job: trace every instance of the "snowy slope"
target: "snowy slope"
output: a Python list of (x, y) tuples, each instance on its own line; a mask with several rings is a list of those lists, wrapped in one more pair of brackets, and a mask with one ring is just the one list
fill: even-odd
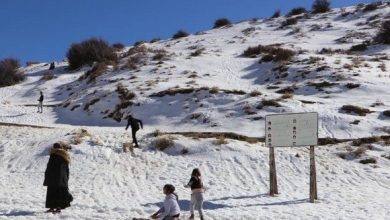
[[(268, 114), (290, 112), (318, 112), (320, 118), (319, 137), (354, 138), (388, 135), (390, 131), (390, 119), (381, 112), (390, 109), (390, 95), (388, 91), (390, 80), (388, 55), (390, 51), (389, 45), (372, 45), (364, 52), (318, 53), (323, 49), (346, 50), (375, 36), (381, 21), (390, 17), (390, 7), (383, 5), (378, 10), (367, 12), (351, 7), (333, 10), (329, 13), (299, 18), (297, 25), (279, 28), (286, 17), (245, 21), (229, 26), (197, 33), (181, 39), (168, 39), (153, 43), (144, 43), (145, 52), (128, 55), (129, 47), (117, 53), (123, 57), (117, 67), (111, 66), (93, 82), (79, 79), (92, 68), (87, 66), (75, 71), (67, 71), (67, 62), (58, 62), (54, 71), (56, 78), (47, 81), (41, 78), (49, 70), (46, 64), (36, 64), (23, 68), (27, 78), (23, 83), (0, 89), (0, 122), (53, 127), (43, 128), (0, 126), (0, 219), (130, 219), (150, 216), (164, 198), (160, 190), (165, 183), (173, 183), (177, 188), (184, 217), (188, 217), (189, 191), (181, 186), (187, 182), (191, 170), (197, 166), (203, 171), (207, 187), (205, 209), (207, 219), (386, 219), (390, 214), (388, 207), (390, 200), (386, 195), (390, 188), (390, 159), (389, 141), (378, 141), (358, 147), (347, 143), (317, 147), (317, 175), (320, 200), (315, 204), (308, 203), (309, 158), (307, 148), (289, 148), (277, 149), (277, 163), (279, 190), (281, 194), (274, 198), (268, 196), (268, 149), (261, 143), (252, 144), (228, 139), (228, 144), (216, 145), (214, 139), (202, 139), (174, 136), (175, 146), (162, 152), (154, 149), (152, 132), (158, 129), (165, 132), (186, 131), (232, 132), (260, 138), (264, 135), (264, 117)], [(58, 216), (44, 214), (45, 189), (42, 185), (50, 144), (60, 140), (71, 141), (74, 132), (81, 128), (87, 129), (93, 136), (84, 138), (81, 144), (73, 146), (72, 155), (70, 187), (75, 199), (71, 207)], [(289, 63), (258, 62), (261, 57), (249, 58), (241, 56), (246, 48), (260, 45), (280, 44), (282, 48), (300, 51)], [(140, 131), (141, 149), (135, 149), (134, 154), (122, 152), (122, 144), (131, 140), (128, 134), (124, 132), (124, 117), (130, 113), (143, 120), (146, 129)], [(365, 117), (339, 110), (346, 104), (367, 108), (371, 111)], [(132, 70), (124, 66), (133, 56), (141, 56), (145, 63)], [(43, 115), (35, 112), (40, 90), (44, 92), (46, 106)], [(135, 93), (134, 99), (122, 101), (118, 89), (119, 82), (122, 90)], [(293, 95), (284, 98), (276, 90), (293, 87)], [(263, 100), (276, 99), (281, 107), (263, 106)], [(364, 164), (358, 162), (366, 158), (376, 158), (377, 164)], [(152, 58), (163, 50), (168, 54), (161, 61)], [(316, 89), (313, 83), (330, 82), (331, 86)], [(109, 117), (115, 110), (123, 119), (119, 122)], [(190, 56), (194, 51), (204, 48), (199, 56)], [(353, 154), (362, 148), (366, 149), (360, 157)], [(350, 90), (345, 86), (351, 83), (360, 85)], [(124, 101), (133, 104), (117, 108)], [(174, 96), (165, 93), (183, 91)], [(188, 154), (182, 154), (182, 149), (188, 149)], [(257, 90), (261, 95), (250, 95)]]
[[(351, 13), (345, 17), (339, 8), (328, 13), (299, 18), (298, 23), (281, 29), (281, 23), (287, 18), (266, 19), (254, 21), (243, 21), (235, 25), (207, 31), (176, 40), (171, 39), (142, 45), (150, 52), (135, 54), (145, 57), (145, 64), (133, 71), (122, 67), (130, 57), (123, 57), (118, 69), (111, 67), (93, 83), (78, 78), (91, 68), (86, 67), (76, 72), (67, 72), (64, 68), (67, 63), (61, 63), (54, 73), (59, 77), (50, 81), (41, 80), (42, 74), (46, 72), (48, 67), (40, 64), (24, 68), (29, 79), (24, 83), (11, 87), (0, 89), (2, 108), (6, 109), (6, 113), (0, 117), (2, 121), (13, 122), (29, 120), (29, 123), (40, 124), (54, 123), (59, 124), (124, 126), (109, 117), (121, 100), (116, 90), (118, 82), (136, 95), (132, 105), (119, 110), (123, 119), (130, 112), (143, 119), (148, 125), (158, 127), (164, 130), (178, 131), (189, 130), (233, 131), (252, 136), (262, 136), (264, 116), (271, 113), (317, 111), (321, 119), (320, 136), (337, 138), (370, 136), (381, 133), (381, 129), (388, 124), (388, 118), (382, 116), (383, 111), (389, 109), (390, 94), (388, 90), (390, 76), (385, 68), (390, 65), (387, 55), (390, 47), (383, 45), (374, 45), (364, 52), (323, 54), (318, 53), (323, 49), (347, 49), (375, 36), (381, 21), (389, 15), (390, 7), (384, 5), (378, 10), (367, 12), (350, 7), (344, 10)], [(280, 44), (282, 47), (301, 52), (290, 62), (282, 64), (273, 62), (258, 64), (259, 58), (247, 58), (240, 56), (247, 47), (260, 45)], [(35, 114), (21, 104), (34, 104), (39, 90), (43, 90), (48, 98), (48, 103), (63, 103), (66, 108), (50, 109), (44, 117)], [(294, 97), (280, 100), (281, 107), (267, 107), (256, 109), (263, 99), (277, 99), (282, 96), (275, 91), (291, 86), (295, 87)], [(217, 93), (210, 93), (210, 89), (172, 96), (150, 97), (154, 94), (171, 89), (195, 88), (194, 90), (206, 87), (210, 88), (217, 87)], [(351, 104), (369, 109), (373, 112), (364, 117), (346, 113), (340, 110), (341, 106)], [(165, 50), (169, 55), (161, 62), (152, 59), (158, 50)], [(328, 87), (318, 89), (307, 84), (324, 82), (336, 83)], [(200, 56), (189, 56), (197, 49), (204, 49)], [(346, 88), (347, 83), (360, 84), (358, 88), (350, 89)], [(255, 97), (248, 95), (253, 91), (260, 91), (263, 95)], [(281, 66), (287, 68), (284, 73), (272, 70)], [(223, 90), (234, 91), (242, 91), (246, 94), (229, 93)], [(84, 108), (95, 99), (99, 101)], [(360, 120), (358, 125), (348, 123)], [(340, 38), (344, 38), (343, 43), (337, 43)], [(375, 102), (381, 104), (372, 107)]]
[[(134, 150), (134, 154), (122, 152), (121, 144), (131, 138), (121, 132), (113, 132), (107, 129), (88, 129), (101, 144), (93, 144), (87, 136), (80, 145), (74, 145), (71, 152), (72, 160), (70, 167), (70, 189), (75, 199), (71, 208), (67, 209), (58, 217), (44, 213), (45, 189), (42, 185), (43, 181), (43, 174), (48, 158), (47, 151), (50, 144), (57, 140), (67, 140), (74, 129), (53, 129), (10, 128), (0, 126), (2, 136), (0, 152), (1, 161), (0, 168), (1, 175), (0, 180), (1, 191), (0, 198), (0, 219), (129, 219), (149, 216), (157, 209), (163, 198), (161, 187), (167, 183), (172, 183), (176, 186), (184, 219), (189, 216), (190, 191), (182, 186), (187, 182), (193, 168), (199, 167), (203, 172), (207, 189), (205, 194), (206, 200), (204, 207), (207, 219), (385, 219), (390, 214), (388, 209), (389, 197), (385, 196), (390, 189), (390, 161), (384, 158), (379, 158), (377, 166), (366, 165), (344, 160), (336, 156), (343, 146), (317, 147), (317, 172), (319, 200), (315, 205), (308, 202), (309, 188), (309, 154), (307, 148), (289, 148), (277, 149), (276, 156), (280, 196), (274, 197), (268, 196), (268, 150), (261, 144), (249, 144), (231, 140), (225, 145), (215, 145), (213, 139), (197, 140), (177, 136), (175, 142), (175, 147), (162, 152), (149, 147)], [(142, 139), (141, 146), (151, 146), (152, 137), (146, 135)], [(390, 152), (389, 148), (376, 145), (378, 153)], [(188, 153), (184, 155), (180, 153), (184, 147), (188, 149)]]

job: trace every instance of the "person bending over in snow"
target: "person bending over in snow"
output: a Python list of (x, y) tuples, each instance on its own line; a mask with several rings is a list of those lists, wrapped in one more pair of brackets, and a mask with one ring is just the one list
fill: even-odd
[(131, 142), (135, 144), (135, 147), (139, 147), (138, 144), (136, 136), (136, 133), (139, 129), (141, 125), (141, 129), (143, 129), (143, 124), (141, 120), (137, 119), (132, 117), (132, 115), (127, 116), (128, 122), (125, 130), (127, 130), (129, 126), (131, 127), (132, 131), (132, 136), (133, 142)]
[(199, 211), (200, 219), (203, 220), (203, 203), (204, 199), (203, 196), (204, 190), (203, 183), (200, 171), (198, 168), (194, 168), (192, 172), (190, 180), (187, 185), (184, 186), (187, 188), (191, 188), (191, 196), (190, 211), (191, 215), (189, 219), (194, 219), (194, 209)]
[(57, 213), (61, 212), (61, 209), (64, 209), (70, 206), (70, 202), (74, 200), (68, 189), (69, 171), (70, 156), (67, 151), (68, 147), (62, 147), (59, 143), (55, 143), (50, 150), (50, 156), (45, 173), (45, 176), (43, 185), (47, 187), (46, 204), (46, 208), (50, 208), (47, 212)]
[(162, 207), (155, 213), (151, 216), (152, 219), (171, 220), (178, 220), (180, 215), (180, 208), (178, 202), (178, 195), (173, 191), (175, 191), (175, 187), (174, 186), (170, 184), (166, 184), (163, 188), (163, 192), (166, 196), (163, 203), (163, 207)]
[(43, 102), (44, 98), (43, 93), (44, 92), (40, 91), (40, 96), (38, 100), (39, 104), (38, 102), (38, 113), (43, 113)]

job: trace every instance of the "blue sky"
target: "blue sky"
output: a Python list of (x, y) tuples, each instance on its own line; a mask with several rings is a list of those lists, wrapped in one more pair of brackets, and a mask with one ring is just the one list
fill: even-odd
[[(271, 16), (276, 9), (281, 9), (283, 14), (287, 13), (291, 8), (299, 6), (311, 8), (313, 0), (110, 0), (18, 0), (0, 0), (0, 7), (0, 59), (8, 57), (18, 58), (23, 64), (29, 60), (46, 62), (63, 59), (71, 43), (78, 42), (93, 36), (101, 37), (112, 43), (120, 42), (126, 45), (130, 45), (139, 40), (149, 40), (153, 38), (168, 38), (179, 29), (183, 29), (189, 32), (193, 32), (210, 29), (217, 18), (225, 17), (234, 22), (247, 19)], [(332, 7), (338, 7), (371, 2), (371, 0), (332, 0)]]

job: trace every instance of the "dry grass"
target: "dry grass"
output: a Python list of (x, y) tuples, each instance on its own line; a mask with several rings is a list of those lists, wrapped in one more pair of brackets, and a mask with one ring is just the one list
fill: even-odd
[(84, 109), (85, 111), (89, 111), (89, 107), (93, 105), (99, 101), (101, 100), (98, 98), (96, 98), (91, 100), (85, 104)]
[(154, 137), (157, 137), (161, 135), (161, 131), (159, 129), (157, 129), (155, 130), (150, 134)]
[(382, 138), (378, 136), (371, 136), (373, 137), (362, 138), (354, 140), (352, 143), (353, 146), (360, 146), (364, 144), (369, 144), (376, 143), (382, 141)]
[(354, 113), (360, 116), (367, 116), (365, 115), (372, 112), (368, 109), (352, 105), (345, 105), (343, 106), (342, 106), (341, 110), (342, 110), (348, 113)]
[(104, 74), (107, 70), (107, 65), (104, 63), (96, 63), (92, 68), (92, 69), (88, 71), (78, 79), (81, 80), (88, 79), (87, 83), (95, 82), (97, 77), (98, 77)]
[(276, 99), (263, 99), (262, 101), (262, 105), (265, 106), (281, 107), (281, 106), (277, 101)]
[(161, 151), (163, 151), (168, 148), (174, 146), (174, 142), (172, 137), (170, 136), (159, 136), (161, 137), (157, 137), (152, 143), (155, 148)]
[(214, 87), (210, 88), (209, 93), (214, 94), (218, 93), (220, 89), (218, 88), (220, 87), (212, 86)]
[(72, 133), (73, 137), (71, 138), (70, 143), (74, 145), (77, 145), (82, 143), (84, 137), (92, 137), (92, 136), (88, 131), (84, 129), (81, 129), (76, 132)]
[(132, 143), (127, 142), (122, 144), (123, 152), (127, 152), (127, 150), (128, 148), (131, 153), (135, 152), (134, 151), (134, 148)]
[(224, 145), (228, 143), (228, 142), (224, 136), (220, 136), (218, 137), (217, 137), (215, 141), (213, 143), (216, 145)]
[(51, 80), (56, 78), (56, 74), (55, 76), (54, 72), (50, 71), (46, 72), (42, 75), (41, 81), (42, 80), (47, 80), (45, 81)]
[(295, 95), (292, 93), (287, 93), (283, 94), (280, 98), (283, 99), (289, 99), (293, 97)]

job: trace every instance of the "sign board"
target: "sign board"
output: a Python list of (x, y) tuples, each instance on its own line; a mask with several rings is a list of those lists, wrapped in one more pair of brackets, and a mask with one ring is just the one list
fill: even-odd
[(318, 114), (314, 112), (309, 113), (300, 113), (280, 114), (270, 115), (266, 116), (265, 121), (265, 141), (267, 147), (284, 147), (307, 146), (318, 145)]

